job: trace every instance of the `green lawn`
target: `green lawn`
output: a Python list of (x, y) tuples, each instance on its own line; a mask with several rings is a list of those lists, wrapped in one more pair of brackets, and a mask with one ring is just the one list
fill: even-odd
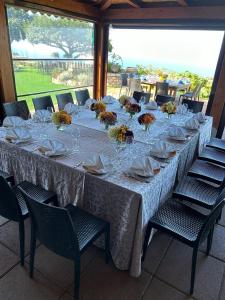
[[(15, 79), (16, 83), (17, 95), (30, 94), (44, 91), (68, 88), (68, 86), (62, 84), (58, 84), (52, 83), (52, 76), (48, 74), (45, 74), (34, 68), (30, 68), (26, 67), (27, 68), (22, 68), (21, 70), (15, 71)], [(69, 90), (49, 93), (49, 92), (43, 94), (37, 95), (36, 97), (48, 95), (51, 95), (54, 103), (55, 104), (57, 103), (55, 95), (57, 94), (69, 92), (74, 92), (74, 88)], [(32, 100), (35, 96), (33, 95), (34, 96), (20, 97), (18, 96), (18, 99), (21, 100), (25, 99), (27, 101), (29, 109), (32, 111), (34, 110)], [(90, 87), (90, 95), (92, 95), (92, 87)], [(72, 93), (74, 98), (75, 98), (74, 93)]]

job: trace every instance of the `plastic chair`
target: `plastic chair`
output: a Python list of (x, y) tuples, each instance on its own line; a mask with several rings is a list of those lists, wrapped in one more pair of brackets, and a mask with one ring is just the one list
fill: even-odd
[(148, 103), (150, 101), (150, 97), (151, 95), (152, 94), (143, 92), (135, 91), (134, 90), (133, 97), (138, 103), (139, 103), (142, 97), (145, 99), (144, 103)]
[(0, 177), (2, 177), (13, 186), (14, 184), (15, 186), (14, 176), (9, 174), (10, 173), (5, 172), (1, 170), (0, 171)]
[(204, 105), (204, 102), (197, 101), (185, 99), (183, 99), (182, 104), (183, 104), (187, 105), (188, 109), (193, 111), (193, 113), (203, 112), (202, 111)]
[(105, 234), (105, 246), (106, 262), (108, 262), (110, 255), (109, 249), (110, 225), (106, 222), (77, 207), (76, 207), (71, 204), (63, 208), (59, 208), (40, 203), (34, 200), (31, 195), (21, 188), (21, 190), (24, 196), (31, 215), (31, 234), (30, 269), (30, 276), (33, 277), (36, 242), (36, 237), (50, 250), (59, 255), (65, 257), (74, 261), (74, 271), (75, 275), (74, 284), (74, 299), (79, 300), (80, 275), (80, 262), (81, 256), (94, 241), (103, 233)]
[(156, 86), (155, 97), (156, 99), (157, 95), (166, 96), (168, 96), (169, 88), (169, 84), (165, 82), (156, 82)]
[(57, 94), (56, 97), (58, 105), (58, 109), (61, 110), (63, 110), (66, 104), (70, 103), (74, 103), (73, 98), (71, 93), (66, 93), (62, 94)]
[(48, 107), (51, 107), (54, 112), (55, 110), (52, 100), (51, 96), (47, 95), (49, 96), (46, 96), (35, 98), (32, 99), (35, 110), (35, 111), (40, 110), (47, 110)]
[(26, 100), (19, 100), (21, 101), (17, 101), (9, 103), (5, 103), (3, 104), (6, 117), (7, 116), (16, 116), (20, 117), (25, 120), (27, 120), (31, 117), (30, 113)]
[(85, 90), (79, 90), (75, 91), (75, 93), (78, 105), (83, 106), (85, 105), (86, 99), (87, 101), (90, 97), (90, 95), (88, 89), (83, 89)]
[(179, 99), (179, 103), (182, 98), (187, 98), (191, 100), (196, 100), (197, 98), (199, 102), (199, 96), (201, 91), (202, 85), (203, 87), (203, 82), (199, 83), (198, 83), (192, 92), (188, 92), (184, 94), (180, 95)]
[(206, 144), (206, 147), (214, 148), (215, 149), (225, 152), (225, 140), (224, 140), (217, 138), (211, 138), (210, 142)]
[(174, 97), (170, 96), (157, 95), (155, 99), (155, 102), (156, 100), (158, 106), (161, 106), (166, 103), (170, 102), (174, 102)]
[(23, 188), (23, 190), (28, 192), (39, 202), (49, 203), (52, 202), (56, 205), (58, 205), (57, 197), (55, 193), (47, 191), (40, 187), (26, 181), (21, 182), (20, 184), (11, 188), (5, 179), (0, 175), (0, 191), (1, 195), (0, 202), (0, 215), (8, 219), (19, 223), (20, 248), (20, 259), (21, 265), (24, 265), (24, 250), (25, 238), (24, 225), (24, 221), (28, 216), (28, 210), (24, 199), (19, 189), (19, 188)]
[(225, 167), (225, 153), (222, 151), (208, 147), (205, 147), (202, 152), (199, 154), (198, 158), (202, 160), (210, 162), (221, 166)]
[(189, 207), (184, 205), (173, 199), (167, 201), (162, 205), (151, 219), (148, 224), (143, 248), (143, 261), (145, 258), (146, 252), (150, 235), (152, 228), (162, 231), (170, 235), (176, 239), (193, 248), (191, 276), (190, 294), (193, 294), (194, 289), (195, 277), (196, 264), (197, 260), (197, 255), (200, 244), (207, 238), (207, 256), (211, 249), (212, 242), (213, 236), (214, 226), (217, 220), (221, 214), (224, 203), (222, 196), (218, 202), (218, 204), (216, 205), (208, 216), (206, 216)]
[(120, 89), (119, 96), (120, 97), (122, 91), (122, 87), (123, 89), (125, 86), (126, 90), (126, 94), (130, 93), (129, 92), (128, 79), (128, 74), (124, 73), (121, 73), (120, 76), (121, 81), (121, 85)]

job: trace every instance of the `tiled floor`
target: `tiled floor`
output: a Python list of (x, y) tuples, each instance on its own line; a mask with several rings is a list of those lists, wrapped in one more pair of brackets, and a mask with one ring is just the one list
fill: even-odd
[[(191, 249), (183, 244), (172, 239), (166, 235), (157, 233), (154, 237), (148, 249), (146, 259), (143, 265), (143, 270), (142, 275), (138, 278), (133, 278), (128, 275), (128, 272), (123, 272), (116, 269), (112, 263), (106, 265), (104, 261), (104, 255), (101, 251), (93, 247), (82, 257), (81, 294), (81, 300), (188, 300), (225, 300), (225, 213), (224, 211), (220, 224), (216, 226), (211, 254), (207, 257), (204, 252), (205, 246), (203, 244), (198, 257), (195, 291), (192, 297), (188, 296), (190, 277)], [(26, 223), (26, 262), (25, 267), (21, 267), (19, 263), (19, 257), (18, 228), (15, 224), (0, 217), (0, 300), (72, 300), (73, 288), (73, 266), (72, 262), (63, 258), (59, 257), (48, 250), (42, 245), (38, 245), (36, 252), (36, 259), (34, 279), (30, 279), (28, 275), (29, 249), (29, 219)]]

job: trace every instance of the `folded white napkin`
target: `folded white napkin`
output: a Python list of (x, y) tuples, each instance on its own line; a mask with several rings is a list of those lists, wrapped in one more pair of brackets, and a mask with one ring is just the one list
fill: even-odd
[(173, 151), (175, 156), (176, 153), (174, 149), (173, 149), (171, 145), (163, 141), (160, 141), (153, 145), (152, 144), (151, 150), (151, 154), (155, 155), (156, 157), (163, 158), (168, 158)]
[(67, 103), (64, 108), (64, 111), (68, 112), (66, 113), (73, 115), (71, 114), (76, 114), (78, 111), (78, 105), (71, 103)]
[(31, 137), (30, 133), (26, 130), (22, 128), (15, 128), (13, 129), (7, 129), (5, 136), (5, 139), (11, 142), (12, 143), (18, 143), (28, 141), (32, 138)]
[(137, 102), (132, 96), (129, 101), (130, 101), (131, 104), (137, 104)]
[(40, 152), (46, 156), (55, 156), (65, 154), (67, 151), (66, 146), (61, 142), (57, 140), (53, 140), (48, 139), (41, 141), (41, 142), (37, 148)]
[(92, 104), (98, 102), (94, 99), (89, 98), (89, 99), (86, 100), (85, 105), (86, 108), (90, 108), (90, 107)]
[(174, 139), (180, 140), (184, 140), (186, 139), (186, 135), (185, 130), (177, 126), (170, 126), (168, 130), (168, 136)]
[(132, 163), (131, 167), (129, 168), (129, 172), (140, 176), (147, 177), (154, 176), (156, 172), (160, 170), (160, 164), (156, 161), (149, 157), (142, 157), (142, 158), (134, 160)]
[(103, 155), (95, 155), (85, 163), (83, 165), (84, 169), (86, 169), (88, 171), (96, 173), (101, 173), (106, 172), (106, 168), (108, 165), (108, 163), (106, 159)]
[(103, 97), (102, 101), (106, 104), (112, 104), (117, 100), (115, 98), (109, 95), (104, 97)]
[(193, 117), (197, 119), (199, 123), (204, 123), (206, 121), (206, 117), (204, 113), (200, 112), (198, 113)]
[(176, 111), (178, 114), (185, 114), (189, 111), (188, 110), (187, 106), (183, 105), (178, 105)]
[(50, 122), (52, 118), (52, 113), (47, 110), (38, 110), (34, 113), (33, 118), (34, 122)]
[(192, 118), (187, 121), (186, 120), (185, 127), (186, 129), (195, 130), (199, 128), (199, 122), (196, 118), (192, 117)]
[(11, 117), (6, 117), (3, 122), (3, 126), (6, 127), (25, 127), (26, 125), (26, 121), (19, 117), (15, 116), (9, 116)]
[(151, 110), (156, 110), (158, 107), (156, 101), (150, 101), (149, 103), (145, 105), (145, 108)]

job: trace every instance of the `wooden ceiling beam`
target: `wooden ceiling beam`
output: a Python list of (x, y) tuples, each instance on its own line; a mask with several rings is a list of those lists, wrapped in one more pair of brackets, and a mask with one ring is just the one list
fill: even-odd
[(150, 8), (124, 9), (108, 9), (102, 16), (106, 22), (110, 22), (115, 23), (122, 19), (124, 23), (127, 21), (133, 21), (138, 20), (141, 24), (141, 21), (154, 20), (164, 20), (162, 19), (173, 20), (179, 19), (188, 20), (225, 20), (225, 6), (205, 7), (193, 7), (187, 6), (189, 7), (172, 7)]
[(131, 6), (135, 8), (140, 8), (140, 6), (135, 2), (137, 1), (131, 0), (127, 0), (127, 3)]
[(185, 1), (187, 0), (176, 0), (176, 2), (182, 6), (188, 6), (187, 2)]
[[(68, 11), (71, 13), (76, 13), (76, 14), (84, 16), (89, 17), (96, 20), (100, 19), (100, 13), (99, 9), (90, 4), (82, 3), (71, 0), (26, 0), (22, 1), (17, 1), (23, 3), (30, 3), (52, 8), (52, 9), (56, 9)], [(9, 1), (5, 0), (5, 2), (12, 2), (9, 0)]]

